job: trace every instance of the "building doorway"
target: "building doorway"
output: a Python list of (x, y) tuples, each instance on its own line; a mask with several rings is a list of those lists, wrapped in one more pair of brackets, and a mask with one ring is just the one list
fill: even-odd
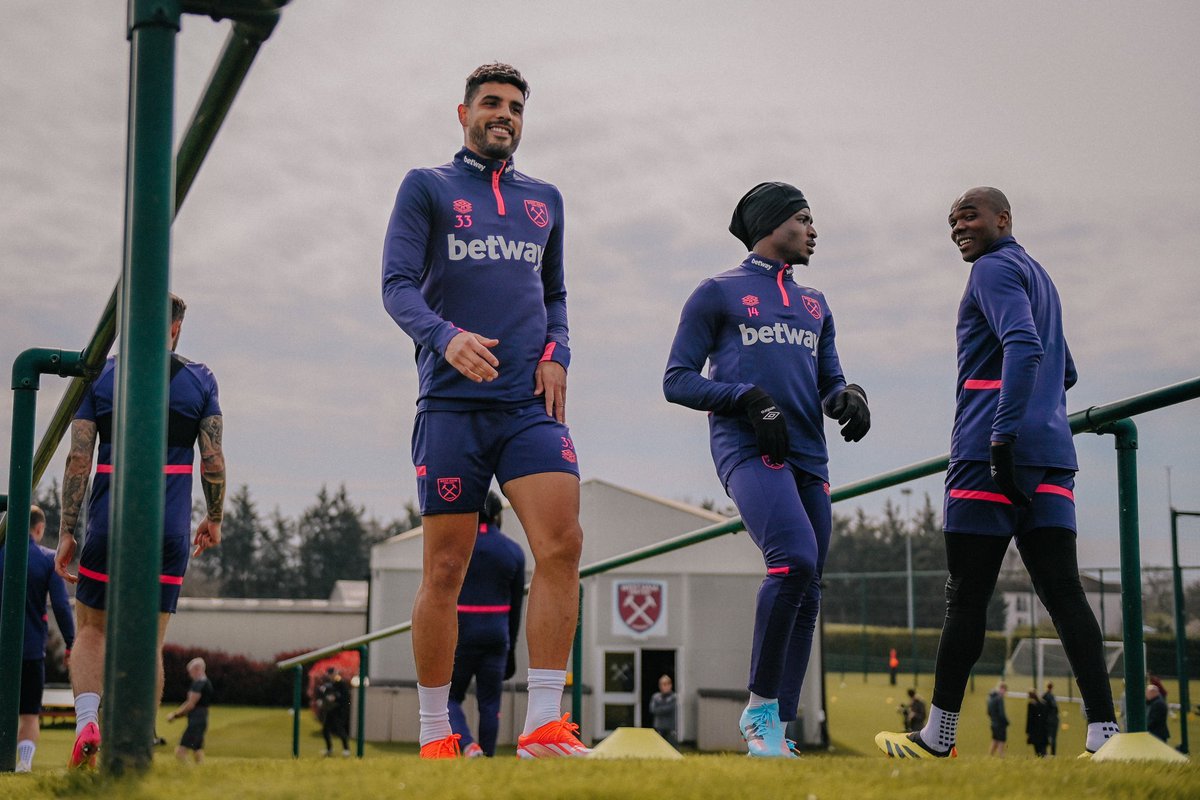
[[(670, 677), (674, 685), (674, 690), (678, 695), (681, 691), (676, 668), (676, 650), (661, 650), (641, 649), (640, 654), (640, 691), (641, 727), (653, 727), (653, 717), (650, 712), (650, 702), (652, 695), (658, 691), (659, 678), (664, 674)], [(681, 730), (682, 723), (678, 716), (681, 712), (677, 711), (676, 730)]]

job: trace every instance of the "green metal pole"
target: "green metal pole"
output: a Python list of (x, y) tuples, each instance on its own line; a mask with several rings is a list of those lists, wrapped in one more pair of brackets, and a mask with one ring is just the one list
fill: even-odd
[(1100, 623), (1102, 639), (1107, 639), (1105, 599), (1104, 568), (1098, 569), (1100, 586), (1099, 588), (1100, 598)]
[(368, 668), (368, 646), (364, 645), (359, 648), (360, 661), (358, 695), (357, 740), (357, 758), (361, 759), (364, 755), (365, 729), (366, 695)]
[(1118, 485), (1123, 624), (1124, 632), (1126, 704), (1126, 732), (1142, 732), (1146, 731), (1145, 682), (1145, 659), (1144, 648), (1138, 507), (1138, 492), (1136, 468), (1137, 427), (1130, 419), (1123, 419), (1097, 428), (1096, 433), (1113, 433), (1118, 456)]
[(102, 756), (106, 771), (117, 775), (150, 767), (157, 695), (159, 588), (164, 512), (164, 475), (168, 385), (169, 268), (170, 231), (174, 208), (172, 141), (174, 102), (175, 45), (181, 14), (178, 0), (130, 0), (128, 26), (131, 46), (124, 258), (118, 319), (123, 348), (116, 372), (113, 485), (109, 551), (109, 584)]
[(583, 610), (584, 588), (581, 582), (579, 589), (578, 613), (576, 630), (573, 642), (572, 653), (572, 720), (583, 730), (582, 722), (583, 684), (582, 680), (583, 672), (582, 664), (583, 654)]
[[(28, 561), (28, 536), (13, 535), (6, 539), (2, 609), (0, 613), (0, 674), (14, 677), (0, 682), (0, 772), (15, 771), (17, 754), (17, 737), (20, 681), (14, 678), (21, 674)], [(11, 528), (15, 532), (28, 530), (28, 512), (31, 492), (30, 477), (35, 423), (36, 391), (14, 391), (9, 483), (10, 509), (18, 515)]]
[(867, 585), (865, 577), (860, 578), (861, 595), (860, 612), (860, 618), (862, 623), (860, 641), (860, 649), (862, 656), (862, 671), (863, 683), (866, 684), (868, 680), (867, 624)]
[(1185, 755), (1189, 753), (1189, 741), (1187, 719), (1190, 705), (1189, 682), (1189, 667), (1187, 653), (1186, 613), (1182, 570), (1179, 562), (1177, 521), (1179, 516), (1200, 516), (1200, 512), (1180, 511), (1170, 508), (1171, 524), (1172, 566), (1173, 571), (1177, 674), (1179, 686), (1181, 741), (1178, 750)]
[(300, 748), (300, 723), (303, 686), (303, 666), (298, 664), (294, 668), (292, 743), (292, 752), (293, 758), (299, 758)]
[(56, 372), (61, 375), (72, 374), (78, 367), (78, 354), (43, 348), (34, 348), (22, 352), (14, 362), (12, 384), (14, 393), (7, 507), (17, 514), (15, 530), (24, 534), (6, 539), (3, 594), (0, 600), (0, 675), (7, 676), (0, 684), (0, 772), (13, 772), (16, 766), (19, 715), (20, 681), (11, 676), (20, 675), (23, 652), (27, 586), (29, 513), (32, 491), (32, 471), (36, 416), (36, 402), (41, 373)]

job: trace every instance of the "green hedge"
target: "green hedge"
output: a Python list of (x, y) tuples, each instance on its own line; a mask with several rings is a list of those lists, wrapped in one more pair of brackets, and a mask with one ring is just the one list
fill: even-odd
[[(900, 664), (900, 672), (911, 672), (914, 646), (913, 636), (907, 628), (834, 624), (825, 624), (823, 636), (824, 658), (827, 671), (864, 671), (864, 664), (866, 672), (885, 673), (889, 671), (888, 663), (890, 650), (895, 647)], [(1008, 653), (1006, 638), (1002, 633), (989, 631), (985, 636), (983, 651), (974, 671), (989, 674), (1001, 674)], [(941, 633), (940, 629), (918, 628), (915, 632), (916, 669), (927, 674), (933, 669)]]
[[(1147, 671), (1160, 676), (1177, 678), (1176, 643), (1174, 634), (1154, 634), (1145, 636)], [(1187, 656), (1189, 677), (1193, 679), (1200, 675), (1200, 639), (1187, 639)]]
[[(835, 624), (825, 624), (824, 629), (824, 654), (826, 670), (833, 672), (860, 672), (887, 673), (890, 648), (895, 648), (900, 662), (899, 672), (912, 672), (913, 640), (908, 628)], [(1176, 643), (1174, 634), (1149, 634), (1145, 638), (1147, 671), (1163, 677), (1177, 678)], [(975, 668), (976, 673), (1000, 674), (1010, 653), (1004, 633), (989, 631), (986, 635), (982, 654)], [(918, 671), (925, 673), (933, 671), (940, 635), (940, 629), (918, 628), (916, 632), (916, 654)], [(1187, 641), (1188, 672), (1193, 679), (1200, 677), (1200, 639), (1192, 638)], [(1014, 646), (1024, 636), (1018, 635), (1013, 640)]]

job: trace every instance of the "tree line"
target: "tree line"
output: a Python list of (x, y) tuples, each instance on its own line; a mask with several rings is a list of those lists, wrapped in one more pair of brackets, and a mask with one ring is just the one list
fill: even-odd
[[(190, 563), (183, 595), (248, 598), (327, 599), (337, 580), (367, 580), (369, 573), (370, 549), (375, 543), (420, 525), (420, 516), (412, 501), (405, 504), (403, 517), (385, 523), (367, 515), (364, 508), (352, 502), (344, 485), (333, 491), (322, 485), (313, 503), (292, 519), (276, 509), (267, 516), (261, 513), (247, 485), (242, 485), (226, 499), (221, 546), (211, 549)], [(56, 548), (60, 513), (60, 488), (56, 478), (36, 491), (34, 501), (47, 515), (47, 529), (42, 545)], [(192, 510), (195, 523), (204, 515), (204, 505), (198, 501)]]

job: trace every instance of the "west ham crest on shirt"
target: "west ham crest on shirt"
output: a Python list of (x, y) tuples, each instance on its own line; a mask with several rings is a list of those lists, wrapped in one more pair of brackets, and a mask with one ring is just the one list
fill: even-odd
[(613, 622), (613, 634), (618, 635), (633, 635), (642, 637), (667, 635), (667, 584), (662, 581), (620, 581), (613, 584), (614, 607)]
[(461, 479), (458, 477), (450, 477), (448, 478), (438, 478), (437, 486), (440, 497), (447, 502), (455, 502), (462, 494)]
[(524, 202), (525, 209), (531, 221), (540, 228), (546, 228), (550, 221), (548, 208), (544, 202), (527, 199)]
[(814, 319), (821, 319), (822, 315), (820, 305), (816, 299), (806, 295), (805, 294), (802, 298), (803, 305)]

